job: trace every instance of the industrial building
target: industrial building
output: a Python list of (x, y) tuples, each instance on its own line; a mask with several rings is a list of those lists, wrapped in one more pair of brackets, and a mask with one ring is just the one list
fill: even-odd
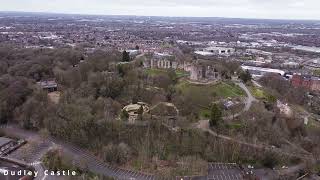
[(299, 87), (304, 88), (308, 90), (315, 91), (320, 91), (320, 77), (317, 77), (308, 75), (304, 75), (294, 74), (291, 80), (291, 84), (295, 87)]
[(202, 49), (195, 51), (195, 54), (206, 56), (217, 55), (222, 55), (227, 56), (231, 55), (235, 53), (235, 49), (234, 48), (220, 47), (207, 47), (209, 48)]
[(283, 76), (285, 75), (285, 71), (277, 69), (265, 68), (258, 67), (252, 66), (241, 66), (242, 69), (246, 71), (249, 71), (252, 76), (252, 77), (257, 78), (259, 78), (265, 75), (265, 74), (272, 73), (277, 74)]

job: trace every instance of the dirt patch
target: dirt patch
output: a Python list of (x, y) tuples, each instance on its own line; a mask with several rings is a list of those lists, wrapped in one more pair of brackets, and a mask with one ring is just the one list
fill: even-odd
[(61, 94), (61, 93), (57, 91), (55, 92), (48, 93), (48, 96), (51, 101), (56, 104), (58, 104), (60, 100)]

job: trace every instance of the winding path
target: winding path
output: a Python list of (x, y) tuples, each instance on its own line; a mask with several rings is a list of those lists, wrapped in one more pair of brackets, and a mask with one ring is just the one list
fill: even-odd
[[(307, 160), (314, 160), (314, 158), (309, 154), (311, 153), (304, 152), (306, 153), (293, 154), (289, 152), (286, 152), (279, 148), (268, 146), (261, 144), (254, 144), (243, 141), (227, 136), (220, 134), (217, 133), (210, 129), (209, 124), (209, 120), (201, 120), (191, 128), (196, 128), (200, 129), (205, 132), (207, 132), (213, 136), (223, 140), (229, 141), (252, 148), (262, 150), (270, 151), (285, 155), (289, 157), (294, 157)], [(239, 116), (245, 112), (249, 111), (252, 105), (255, 101), (258, 101), (251, 93), (244, 83), (240, 82), (235, 82), (235, 84), (236, 84), (240, 87), (246, 92), (247, 96), (244, 109), (240, 112), (234, 115), (230, 116), (224, 117), (224, 119), (231, 119)]]

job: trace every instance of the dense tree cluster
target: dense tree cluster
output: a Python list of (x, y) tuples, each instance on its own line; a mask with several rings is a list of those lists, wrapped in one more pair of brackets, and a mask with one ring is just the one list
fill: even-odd
[(267, 74), (260, 79), (260, 83), (265, 86), (269, 88), (270, 91), (279, 99), (281, 99), (290, 102), (290, 103), (302, 105), (306, 103), (307, 98), (306, 97), (306, 91), (302, 88), (295, 88), (291, 85), (289, 81), (283, 78), (282, 76), (273, 74)]
[(248, 70), (246, 71), (241, 71), (239, 75), (239, 77), (242, 81), (246, 83), (251, 81), (252, 79), (252, 77), (249, 71)]
[[(196, 130), (184, 129), (178, 132), (172, 132), (162, 124), (162, 118), (143, 117), (140, 109), (139, 120), (149, 121), (148, 126), (136, 126), (125, 123), (129, 115), (121, 109), (128, 104), (143, 101), (153, 106), (161, 102), (173, 102), (178, 108), (180, 114), (190, 120), (194, 120), (199, 107), (196, 107), (192, 98), (197, 98), (206, 102), (211, 100), (201, 94), (184, 94), (177, 91), (178, 75), (174, 70), (170, 69), (164, 73), (150, 74), (141, 68), (141, 64), (134, 62), (124, 63), (120, 52), (107, 52), (97, 51), (92, 54), (83, 54), (81, 49), (20, 49), (9, 47), (0, 47), (0, 122), (17, 122), (24, 128), (41, 131), (91, 150), (102, 159), (113, 164), (125, 166), (132, 162), (137, 169), (155, 171), (159, 169), (157, 160), (189, 162), (193, 159), (202, 166), (204, 161), (241, 161), (252, 156), (252, 153), (235, 144), (222, 141)], [(40, 88), (36, 82), (51, 79), (55, 80), (58, 84), (58, 90), (62, 93), (58, 103), (54, 103), (47, 97), (48, 92)], [(211, 116), (213, 125), (217, 125), (222, 117), (220, 109), (213, 106)], [(49, 160), (49, 166), (55, 169), (60, 165), (59, 153), (52, 152), (53, 161)], [(230, 77), (238, 68), (237, 64), (220, 65)], [(183, 166), (179, 172), (193, 172), (196, 168), (192, 166)], [(230, 66), (232, 70), (228, 71), (226, 66)], [(175, 164), (170, 165), (174, 167), (179, 167)], [(182, 117), (180, 121), (186, 120)]]
[(210, 112), (210, 119), (209, 124), (210, 122), (210, 127), (216, 127), (220, 124), (218, 123), (221, 123), (222, 117), (222, 112), (218, 104), (214, 103), (216, 104), (211, 105)]

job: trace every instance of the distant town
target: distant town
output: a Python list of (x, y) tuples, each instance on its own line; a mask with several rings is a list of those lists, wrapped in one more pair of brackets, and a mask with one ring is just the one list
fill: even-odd
[[(189, 180), (280, 180), (285, 179), (316, 180), (320, 178), (320, 21), (243, 19), (180, 17), (103, 16), (41, 13), (0, 12), (0, 179), (108, 179), (133, 180), (166, 179)], [(10, 176), (9, 172), (25, 171)]]

